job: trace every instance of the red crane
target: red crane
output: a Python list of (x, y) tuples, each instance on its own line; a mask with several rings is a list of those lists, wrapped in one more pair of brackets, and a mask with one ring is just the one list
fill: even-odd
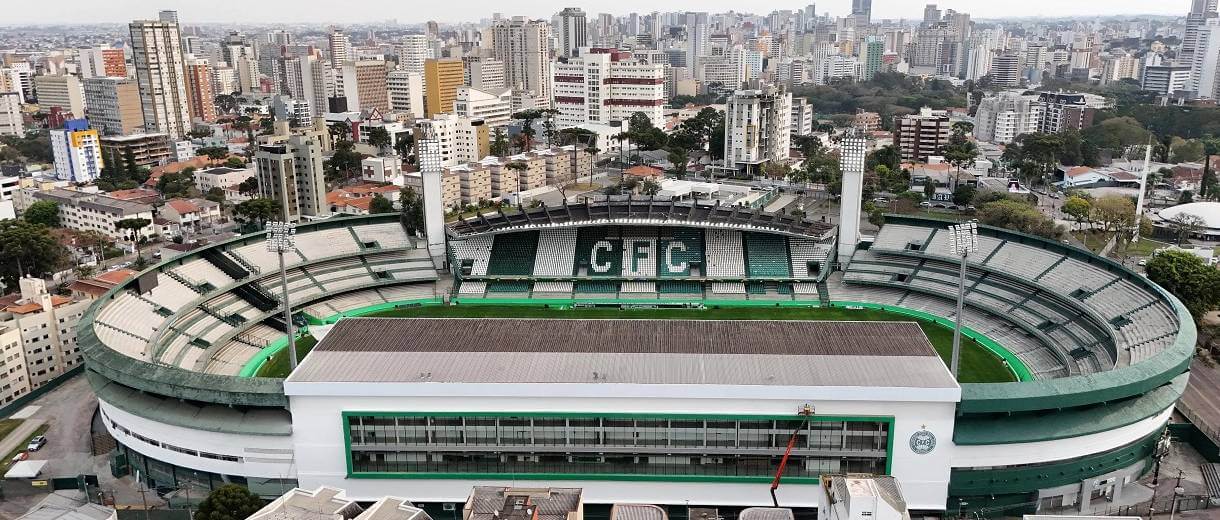
[(776, 491), (780, 484), (784, 472), (797, 438), (801, 431), (807, 427), (813, 413), (813, 409), (809, 404), (805, 404), (798, 412), (798, 416), (805, 418), (794, 430), (788, 441), (785, 452), (779, 464), (775, 477), (770, 486), (770, 493), (773, 500), (773, 506), (777, 508), (779, 507)]

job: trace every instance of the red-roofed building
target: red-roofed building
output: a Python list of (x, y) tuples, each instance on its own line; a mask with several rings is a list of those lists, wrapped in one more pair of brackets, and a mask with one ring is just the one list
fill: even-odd
[(393, 203), (397, 202), (400, 192), (398, 186), (388, 185), (383, 186), (367, 184), (333, 190), (326, 194), (326, 200), (333, 213), (352, 215), (367, 215), (373, 199), (379, 194)]
[(624, 175), (640, 178), (651, 178), (655, 179), (663, 176), (664, 170), (655, 167), (644, 165), (636, 165), (623, 171)]
[(169, 200), (159, 209), (159, 216), (177, 225), (182, 229), (197, 232), (205, 228), (211, 227), (219, 223), (221, 213), (219, 204), (209, 200), (198, 198), (191, 199), (178, 198)]
[(118, 269), (85, 279), (78, 279), (68, 286), (74, 298), (90, 300), (95, 299), (103, 295), (110, 289), (135, 275), (137, 272), (129, 269)]
[(133, 188), (135, 189), (118, 190), (107, 193), (111, 198), (144, 204), (154, 204), (160, 201), (160, 193), (152, 189), (140, 188)]

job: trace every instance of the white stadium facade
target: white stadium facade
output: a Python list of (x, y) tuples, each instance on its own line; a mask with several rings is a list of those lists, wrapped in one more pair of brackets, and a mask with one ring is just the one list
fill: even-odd
[(980, 228), (979, 251), (968, 258), (964, 333), (1003, 360), (1016, 382), (957, 383), (917, 326), (904, 322), (735, 321), (358, 318), (384, 310), (437, 305), (513, 305), (555, 309), (577, 307), (815, 308), (880, 309), (952, 326), (957, 290), (957, 260), (948, 251), (948, 221), (891, 216), (878, 234), (845, 257), (837, 254), (835, 228), (818, 222), (730, 207), (618, 200), (486, 215), (445, 225), (445, 258), (428, 253), (428, 240), (407, 233), (394, 215), (336, 218), (298, 226), (295, 251), (287, 255), (289, 298), (301, 324), (334, 326), (288, 378), (258, 377), (259, 368), (285, 346), (278, 264), (261, 234), (244, 235), (158, 264), (99, 299), (81, 322), (79, 335), (105, 426), (120, 446), (116, 464), (163, 488), (236, 482), (269, 497), (291, 487), (335, 486), (359, 501), (399, 495), (435, 510), (464, 501), (473, 485), (581, 486), (588, 504), (639, 503), (735, 507), (771, 505), (769, 486), (793, 431), (799, 434), (777, 498), (785, 507), (814, 508), (819, 474), (856, 472), (894, 475), (911, 510), (1086, 507), (1092, 497), (1121, 495), (1123, 488), (1151, 469), (1154, 450), (1187, 380), (1196, 332), (1189, 314), (1172, 295), (1113, 261), (1059, 243), (1000, 229)]

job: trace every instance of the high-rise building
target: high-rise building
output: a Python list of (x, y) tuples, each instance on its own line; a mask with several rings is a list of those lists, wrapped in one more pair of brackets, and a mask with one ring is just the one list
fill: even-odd
[(134, 79), (123, 77), (94, 77), (83, 80), (85, 95), (85, 115), (91, 126), (106, 135), (126, 135), (140, 132), (144, 124), (138, 85)]
[(981, 99), (975, 117), (974, 136), (980, 141), (1004, 144), (1012, 143), (1019, 135), (1038, 132), (1039, 125), (1045, 114), (1045, 107), (1034, 94), (1027, 95), (1019, 91), (1006, 91)]
[(665, 69), (664, 65), (633, 58), (630, 52), (607, 49), (581, 49), (579, 57), (560, 60), (554, 67), (555, 108), (559, 111), (555, 119), (557, 126), (563, 128), (589, 123), (607, 125), (615, 121), (626, 121), (637, 113), (644, 113), (655, 126), (663, 126)]
[(894, 125), (894, 141), (898, 148), (902, 160), (922, 162), (927, 162), (930, 156), (939, 155), (944, 146), (948, 143), (950, 135), (950, 119), (945, 111), (931, 109), (924, 106), (919, 113), (895, 118)]
[(1095, 113), (1099, 107), (1095, 104), (1091, 103), (1088, 95), (1072, 92), (1056, 91), (1058, 92), (1040, 92), (1037, 99), (1045, 107), (1043, 115), (1039, 123), (1038, 131), (1045, 133), (1056, 133), (1068, 130), (1080, 130), (1092, 126)]
[(207, 123), (214, 123), (217, 119), (217, 115), (212, 87), (212, 72), (210, 62), (206, 59), (197, 58), (192, 55), (187, 55), (184, 67), (189, 111), (192, 121), (197, 120)]
[(1209, 18), (1205, 23), (1197, 27), (1196, 48), (1191, 61), (1191, 82), (1188, 89), (1199, 97), (1213, 99), (1220, 98), (1220, 18)]
[(1015, 87), (1019, 85), (1022, 77), (1021, 73), (1020, 58), (1016, 53), (1006, 52), (994, 56), (991, 61), (990, 74), (995, 85), (1002, 87)]
[(558, 13), (559, 27), (559, 49), (561, 57), (572, 57), (577, 56), (582, 48), (588, 46), (587, 23), (585, 12), (579, 8), (569, 6)]
[(924, 9), (923, 22), (925, 25), (929, 24), (933, 24), (941, 20), (941, 11), (938, 9), (936, 4), (926, 4)]
[(502, 126), (508, 124), (512, 115), (512, 89), (504, 88), (485, 90), (467, 86), (463, 86), (458, 88), (454, 105), (454, 114), (471, 119), (481, 119), (490, 127)]
[(425, 116), (430, 117), (435, 114), (446, 113), (452, 113), (458, 89), (464, 82), (464, 64), (462, 60), (457, 58), (445, 58), (443, 59), (429, 59), (425, 61), (424, 85), (425, 91)]
[(34, 85), (37, 95), (40, 113), (48, 113), (53, 109), (57, 109), (67, 118), (80, 118), (85, 116), (85, 103), (83, 85), (78, 77), (71, 75), (43, 75), (34, 77)]
[(24, 135), (24, 125), (20, 108), (21, 102), (21, 95), (17, 92), (0, 92), (0, 135)]
[(793, 99), (791, 114), (791, 135), (794, 137), (812, 135), (814, 130), (815, 115), (814, 110), (808, 99), (802, 97)]
[(1186, 91), (1191, 79), (1191, 67), (1187, 65), (1148, 65), (1144, 67), (1140, 86), (1144, 90), (1164, 94), (1171, 94)]
[(882, 58), (885, 52), (885, 42), (881, 37), (873, 35), (866, 37), (864, 42), (860, 49), (860, 60), (862, 68), (861, 73), (861, 79), (865, 81), (870, 80), (881, 70), (882, 64)]
[(852, 0), (852, 14), (858, 21), (862, 21), (866, 25), (871, 22), (871, 8), (872, 0)]
[(66, 120), (63, 128), (50, 130), (50, 139), (54, 160), (56, 179), (79, 183), (86, 183), (94, 181), (101, 175), (102, 161), (98, 131), (90, 128), (87, 120), (83, 119)]
[(348, 110), (353, 111), (371, 110), (375, 109), (384, 113), (390, 111), (387, 83), (387, 67), (385, 62), (381, 60), (346, 61), (339, 70), (337, 91), (341, 96), (346, 98)]
[(406, 70), (395, 70), (389, 72), (387, 76), (387, 85), (390, 100), (391, 110), (395, 112), (407, 114), (413, 118), (423, 118), (425, 113), (424, 102), (424, 82), (422, 74), (412, 73)]
[(326, 188), (323, 165), (323, 155), (330, 140), (324, 121), (318, 117), (310, 128), (291, 130), (287, 121), (277, 121), (274, 135), (268, 137), (259, 146), (254, 156), (260, 196), (280, 202), (283, 220), (296, 222), (308, 217), (324, 217), (330, 215), (330, 208), (325, 199)]
[(424, 73), (424, 64), (427, 59), (435, 58), (427, 36), (422, 34), (409, 34), (403, 36), (401, 41), (397, 46), (397, 52), (399, 60), (399, 68), (408, 72), (421, 75)]
[(332, 67), (338, 67), (342, 64), (355, 58), (350, 40), (341, 29), (334, 28), (328, 36), (329, 51)]
[(101, 47), (97, 48), (81, 49), (79, 53), (79, 65), (81, 77), (86, 78), (107, 76), (112, 77), (127, 77), (124, 49)]
[(321, 59), (313, 55), (301, 55), (301, 56), (277, 58), (276, 73), (279, 77), (277, 81), (280, 93), (290, 96), (295, 100), (308, 103), (313, 117), (320, 117), (327, 112), (327, 96), (326, 79), (328, 75), (328, 71)]
[[(552, 91), (552, 62), (550, 56), (550, 25), (542, 20), (531, 20), (520, 16), (509, 19), (503, 19), (496, 21), (492, 28), (494, 56), (505, 64), (507, 84), (518, 92), (519, 96), (532, 98), (540, 106), (550, 106)], [(518, 111), (525, 102), (519, 102), (513, 109)]]
[[(1217, 2), (1213, 0), (1193, 0), (1191, 9), (1186, 18), (1186, 25), (1182, 41), (1177, 53), (1178, 64), (1193, 65), (1202, 51), (1199, 32), (1205, 28), (1209, 21), (1218, 17), (1217, 10)], [(1198, 79), (1192, 71), (1192, 87), (1197, 86)]]
[(487, 90), (503, 88), (507, 86), (505, 74), (505, 64), (498, 59), (475, 56), (462, 57), (465, 64), (464, 84), (475, 88)]
[(728, 97), (726, 107), (726, 123), (724, 157), (726, 169), (739, 171), (748, 176), (759, 174), (764, 165), (770, 163), (784, 163), (788, 160), (791, 138), (792, 94), (781, 87), (768, 85), (756, 90), (738, 90)]
[(707, 81), (702, 75), (702, 60), (710, 54), (710, 46), (709, 30), (706, 20), (706, 13), (694, 13), (694, 25), (688, 25), (692, 16), (688, 13), (687, 39), (687, 48), (686, 65), (694, 71), (700, 81)]
[(140, 91), (145, 127), (149, 132), (160, 132), (168, 134), (173, 140), (184, 136), (189, 128), (190, 117), (187, 97), (183, 55), (179, 39), (179, 28), (177, 22), (138, 20), (129, 24), (135, 72)]

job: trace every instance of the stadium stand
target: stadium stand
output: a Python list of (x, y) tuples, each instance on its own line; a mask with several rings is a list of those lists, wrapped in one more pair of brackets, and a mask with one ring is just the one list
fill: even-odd
[(745, 254), (748, 276), (756, 278), (788, 278), (791, 274), (790, 270), (791, 258), (787, 249), (786, 237), (769, 234), (748, 232), (743, 234), (745, 246)]
[(659, 277), (676, 277), (697, 276), (704, 271), (704, 247), (703, 230), (678, 227), (660, 228), (657, 244), (657, 268)]
[(715, 278), (725, 277), (730, 278), (743, 278), (746, 274), (744, 255), (742, 246), (741, 231), (712, 229), (706, 231), (707, 243), (706, 253), (708, 266), (708, 276)]
[(572, 228), (542, 230), (539, 234), (538, 247), (534, 264), (533, 276), (569, 276), (573, 274), (575, 259), (577, 230)]
[(826, 261), (830, 251), (830, 247), (819, 243), (811, 239), (792, 237), (788, 237), (791, 266), (791, 277), (800, 279), (815, 278), (819, 275), (819, 270)]
[(617, 234), (618, 229), (610, 227), (578, 228), (576, 243), (576, 274), (580, 276), (596, 276), (617, 277), (622, 275), (622, 243)]
[(492, 276), (504, 275), (519, 276), (528, 276), (532, 274), (534, 269), (534, 260), (538, 245), (539, 233), (535, 231), (527, 231), (523, 232), (495, 235), (487, 268), (487, 275)]
[(487, 276), (489, 262), (492, 251), (493, 236), (484, 235), (460, 240), (450, 241), (450, 247), (453, 253), (455, 266), (461, 268), (464, 274), (476, 276)]

